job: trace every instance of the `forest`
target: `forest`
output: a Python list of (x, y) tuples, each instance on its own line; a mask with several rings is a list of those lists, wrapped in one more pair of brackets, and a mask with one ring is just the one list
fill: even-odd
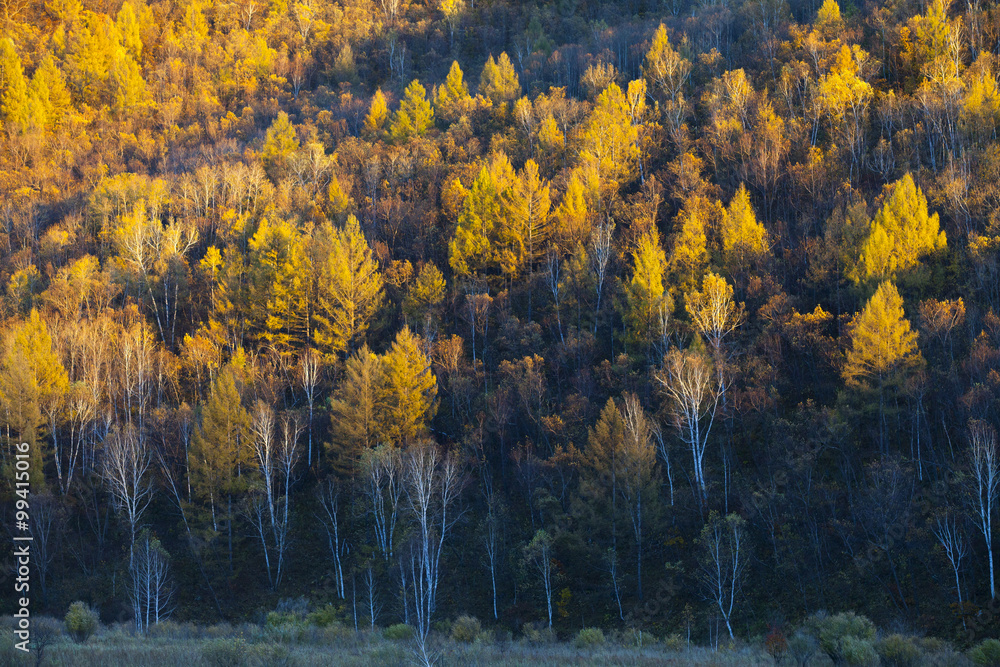
[[(20, 461), (30, 461), (31, 613), (61, 618), (79, 601), (102, 621), (145, 635), (164, 623), (269, 623), (309, 618), (351, 629), (410, 627), (419, 644), (472, 620), (500, 636), (573, 638), (581, 628), (673, 638), (701, 646), (755, 639), (780, 648), (800, 625), (840, 618), (967, 649), (1000, 633), (992, 526), (1000, 506), (1000, 6), (981, 0), (551, 0), (233, 0), (0, 0), (0, 494), (5, 532), (14, 535)], [(12, 541), (6, 539), (2, 611), (14, 613)]]

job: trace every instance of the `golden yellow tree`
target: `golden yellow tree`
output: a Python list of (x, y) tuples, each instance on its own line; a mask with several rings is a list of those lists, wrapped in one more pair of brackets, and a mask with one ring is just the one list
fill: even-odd
[(746, 188), (742, 183), (723, 213), (721, 231), (724, 262), (734, 270), (741, 271), (761, 262), (770, 252), (770, 243), (766, 229), (757, 219)]
[(435, 416), (437, 408), (437, 380), (431, 369), (431, 360), (422, 348), (420, 339), (405, 326), (397, 336), (391, 348), (382, 358), (383, 375), (382, 398), (384, 413), (377, 425), (380, 441), (398, 444), (407, 444), (427, 434), (427, 422)]
[(465, 81), (463, 72), (457, 61), (453, 61), (444, 84), (434, 87), (434, 103), (438, 116), (443, 120), (450, 123), (457, 121), (460, 117), (469, 113), (472, 109), (474, 103)]
[(659, 240), (659, 235), (655, 227), (641, 237), (633, 254), (633, 272), (629, 283), (624, 286), (624, 317), (629, 335), (633, 343), (641, 347), (645, 353), (651, 354), (655, 344), (660, 343), (662, 353), (665, 349), (665, 343), (669, 330), (670, 318), (673, 306), (669, 293), (665, 289), (665, 276), (667, 268), (666, 256)]
[(852, 156), (851, 177), (859, 172), (861, 159), (864, 154), (865, 130), (868, 108), (874, 94), (873, 88), (865, 78), (865, 68), (869, 60), (869, 54), (856, 45), (850, 47), (843, 45), (837, 54), (829, 73), (820, 78), (818, 90), (819, 99), (828, 114), (832, 128), (838, 134), (842, 146), (846, 146)]
[(921, 259), (947, 247), (946, 233), (940, 229), (938, 214), (929, 214), (926, 198), (921, 189), (916, 186), (909, 172), (892, 187), (892, 192), (871, 222), (871, 230), (862, 248), (857, 267), (853, 275), (855, 282), (892, 279), (919, 266)]
[(46, 415), (55, 415), (64, 399), (69, 387), (68, 375), (53, 347), (53, 342), (45, 322), (34, 308), (26, 321), (16, 327), (10, 335), (0, 371), (0, 403), (4, 407), (9, 425), (15, 430), (20, 441), (29, 442), (31, 458), (30, 476), (33, 482), (42, 483), (43, 458), (39, 440), (39, 430), (44, 423)]
[(371, 136), (376, 137), (384, 130), (388, 117), (388, 107), (385, 97), (380, 88), (376, 90), (372, 99), (370, 108), (364, 123), (364, 128)]
[(422, 136), (433, 127), (434, 119), (434, 111), (426, 96), (426, 90), (416, 78), (409, 84), (404, 92), (404, 97), (400, 104), (400, 108), (395, 114), (391, 128), (391, 136), (397, 141), (405, 141), (413, 137)]
[(484, 66), (480, 79), (479, 94), (489, 99), (497, 107), (506, 108), (507, 103), (512, 102), (518, 98), (521, 92), (518, 76), (508, 55), (504, 51), (497, 60), (491, 55)]
[(350, 216), (343, 228), (335, 229), (328, 222), (316, 233), (313, 266), (316, 282), (313, 338), (318, 346), (334, 354), (352, 350), (362, 343), (369, 324), (383, 301), (383, 279), (376, 260), (355, 216)]
[(632, 123), (628, 97), (617, 84), (612, 83), (598, 97), (593, 110), (583, 125), (581, 136), (581, 161), (593, 160), (600, 176), (602, 194), (613, 192), (634, 177), (640, 153), (638, 144), (639, 128)]
[(875, 389), (879, 396), (879, 426), (880, 440), (884, 448), (888, 426), (886, 422), (886, 389), (892, 386), (899, 386), (909, 373), (923, 365), (923, 358), (917, 346), (917, 332), (913, 331), (909, 322), (905, 317), (902, 299), (893, 283), (887, 281), (882, 283), (860, 313), (851, 322), (851, 342), (841, 374), (849, 386), (867, 390)]
[(347, 359), (339, 386), (330, 401), (331, 431), (331, 440), (328, 444), (328, 449), (334, 468), (342, 475), (349, 476), (355, 473), (363, 452), (378, 445), (379, 423), (384, 414), (384, 370), (382, 358), (372, 352), (365, 344)]
[(224, 367), (214, 381), (207, 402), (200, 408), (200, 422), (194, 433), (190, 455), (191, 482), (198, 495), (208, 500), (211, 507), (213, 527), (217, 529), (216, 506), (225, 497), (230, 499), (227, 505), (227, 515), (231, 510), (231, 497), (246, 488), (246, 480), (242, 474), (244, 468), (248, 469), (254, 455), (249, 443), (250, 417), (242, 403), (241, 388), (244, 380), (243, 355), (239, 355)]

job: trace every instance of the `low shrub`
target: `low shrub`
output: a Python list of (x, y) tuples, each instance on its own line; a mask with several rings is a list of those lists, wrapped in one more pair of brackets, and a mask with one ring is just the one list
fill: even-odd
[(687, 645), (686, 639), (678, 634), (671, 634), (663, 639), (664, 648), (669, 651), (679, 652), (685, 649)]
[(527, 623), (522, 626), (522, 632), (525, 638), (529, 643), (536, 644), (546, 644), (556, 641), (556, 636), (553, 630), (542, 624)]
[(410, 625), (399, 623), (390, 626), (384, 629), (382, 634), (387, 639), (395, 641), (403, 641), (412, 639), (415, 635), (415, 629)]
[(916, 667), (922, 660), (923, 652), (913, 638), (897, 634), (892, 634), (878, 641), (875, 646), (877, 652), (886, 667)]
[(481, 646), (493, 646), (496, 642), (496, 638), (493, 630), (483, 630), (476, 635), (474, 642), (475, 644)]
[(983, 667), (1000, 667), (1000, 640), (994, 639), (986, 639), (968, 651), (968, 656), (975, 665)]
[(800, 629), (788, 642), (788, 652), (799, 667), (805, 667), (816, 653), (819, 649), (819, 643), (815, 636)]
[(249, 658), (249, 647), (241, 637), (235, 638), (223, 638), (207, 641), (201, 648), (202, 659), (212, 667), (242, 667), (248, 664)]
[(76, 642), (81, 643), (86, 642), (94, 633), (98, 627), (99, 623), (99, 617), (96, 611), (81, 601), (72, 603), (65, 617), (65, 623), (67, 632)]
[(310, 613), (306, 617), (306, 622), (317, 627), (327, 627), (339, 620), (339, 611), (333, 604), (328, 604)]
[(764, 639), (764, 649), (772, 658), (776, 664), (781, 662), (784, 656), (788, 651), (788, 641), (781, 629), (773, 625)]
[(248, 657), (252, 656), (254, 665), (260, 665), (260, 667), (292, 667), (298, 664), (295, 655), (289, 647), (279, 644), (255, 644), (249, 653)]
[(455, 620), (451, 628), (451, 638), (457, 642), (466, 643), (472, 643), (482, 630), (479, 620), (472, 616), (466, 615), (462, 615)]
[(574, 641), (576, 648), (590, 648), (598, 646), (603, 646), (606, 642), (605, 636), (600, 628), (584, 628), (578, 632)]
[[(863, 664), (869, 654), (875, 655), (874, 642), (876, 634), (875, 626), (868, 618), (851, 612), (841, 613), (831, 616), (821, 612), (810, 617), (806, 622), (806, 629), (817, 637), (820, 649), (836, 664)], [(855, 659), (862, 662), (850, 662)]]

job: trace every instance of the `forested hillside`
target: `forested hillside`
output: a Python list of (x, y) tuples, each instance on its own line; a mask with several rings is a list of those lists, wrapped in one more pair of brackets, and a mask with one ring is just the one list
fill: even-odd
[(504, 632), (635, 628), (701, 641), (772, 634), (820, 609), (862, 613), (880, 625), (943, 637), (962, 646), (998, 633), (993, 538), (1000, 480), (995, 428), (1000, 417), (1000, 9), (991, 2), (800, 0), (562, 0), (534, 4), (500, 0), (235, 0), (5, 0), (0, 3), (0, 397), (5, 525), (14, 532), (16, 442), (31, 446), (32, 612), (63, 616), (76, 599), (142, 631), (166, 617), (203, 623), (257, 621), (276, 608), (324, 609), (348, 626), (410, 623), (422, 637), (438, 622), (469, 614)]

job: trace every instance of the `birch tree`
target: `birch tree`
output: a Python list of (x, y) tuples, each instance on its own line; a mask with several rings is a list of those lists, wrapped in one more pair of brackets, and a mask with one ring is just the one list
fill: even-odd
[(427, 641), (435, 608), (440, 569), (440, 560), (444, 544), (449, 532), (461, 515), (455, 506), (462, 486), (461, 473), (458, 462), (452, 457), (443, 455), (436, 444), (429, 440), (413, 444), (406, 454), (406, 491), (409, 508), (414, 520), (416, 532), (415, 546), (411, 554), (411, 568), (416, 605), (417, 637), (423, 660), (428, 663)]
[(679, 436), (691, 449), (696, 483), (701, 501), (707, 500), (707, 488), (703, 466), (703, 462), (720, 397), (724, 389), (721, 379), (713, 376), (711, 365), (700, 352), (691, 349), (681, 350), (674, 348), (668, 353), (664, 361), (664, 368), (656, 374), (656, 379), (664, 389), (670, 402), (668, 408)]
[(970, 503), (977, 527), (983, 536), (986, 543), (990, 578), (990, 588), (991, 598), (996, 599), (996, 594), (992, 540), (992, 517), (1000, 488), (1000, 462), (997, 455), (995, 430), (988, 423), (978, 420), (974, 420), (969, 423), (970, 453), (971, 457), (970, 466), (971, 477), (970, 490)]
[(539, 529), (531, 540), (524, 548), (525, 561), (539, 573), (546, 602), (548, 618), (548, 627), (552, 628), (552, 568), (551, 564), (552, 556), (552, 537), (543, 529)]
[(338, 596), (342, 599), (346, 598), (343, 570), (343, 558), (346, 553), (348, 544), (341, 530), (340, 511), (340, 486), (334, 478), (331, 477), (318, 484), (316, 492), (320, 507), (320, 511), (315, 516), (323, 525), (327, 535), (329, 548), (334, 561), (334, 575)]
[(705, 597), (717, 607), (725, 622), (731, 639), (734, 637), (731, 621), (732, 615), (743, 584), (746, 564), (749, 555), (746, 551), (746, 523), (739, 515), (730, 514), (723, 518), (713, 511), (708, 522), (702, 531), (699, 542), (703, 553), (699, 575)]
[(968, 553), (968, 545), (954, 517), (946, 515), (942, 517), (938, 517), (931, 529), (948, 560), (954, 574), (959, 613), (962, 617), (963, 629), (966, 625), (963, 610), (963, 600), (960, 579), (961, 562)]

